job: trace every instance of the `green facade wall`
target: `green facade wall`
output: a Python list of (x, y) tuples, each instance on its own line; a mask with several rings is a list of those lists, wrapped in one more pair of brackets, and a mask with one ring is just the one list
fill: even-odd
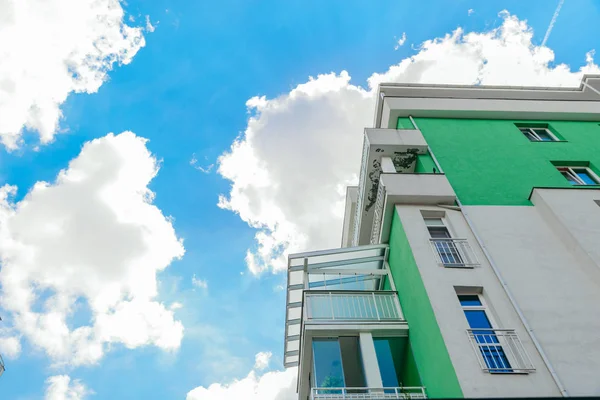
[[(416, 122), (461, 202), (466, 205), (530, 205), (529, 196), (533, 187), (572, 187), (556, 169), (552, 161), (573, 162), (589, 162), (591, 169), (597, 172), (600, 167), (600, 153), (595, 150), (600, 147), (600, 124), (595, 122), (487, 120), (418, 118)], [(548, 123), (550, 130), (556, 133), (563, 142), (530, 142), (518, 129), (514, 123)]]
[(401, 222), (396, 212), (394, 212), (390, 235), (390, 252), (388, 261), (397, 291), (404, 315), (409, 325), (409, 347), (414, 360), (414, 369), (409, 364), (404, 374), (409, 376), (404, 384), (408, 386), (408, 381), (416, 382), (418, 378), (427, 391), (427, 395), (432, 398), (462, 398), (463, 394), (443, 339), (432, 307)]
[(415, 173), (434, 173), (435, 164), (431, 156), (428, 152), (427, 154), (418, 154), (415, 169)]
[(405, 117), (399, 117), (397, 121), (397, 124), (396, 129), (415, 129), (414, 125), (413, 124), (409, 118)]

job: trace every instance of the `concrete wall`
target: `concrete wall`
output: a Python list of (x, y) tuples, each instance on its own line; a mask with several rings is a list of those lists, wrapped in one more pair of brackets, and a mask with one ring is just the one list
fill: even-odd
[[(501, 397), (560, 396), (559, 392), (536, 349), (489, 265), (471, 232), (461, 212), (433, 206), (398, 205), (395, 210), (404, 227), (407, 237), (450, 357), (465, 397)], [(533, 374), (490, 374), (482, 370), (467, 335), (466, 331), (469, 327), (457, 297), (455, 287), (482, 288), (484, 298), (488, 304), (488, 312), (496, 322), (496, 327), (516, 330), (537, 369)], [(444, 216), (454, 238), (467, 238), (482, 265), (473, 269), (446, 268), (436, 263), (429, 241), (430, 236), (424, 223), (422, 211)], [(403, 278), (394, 276), (396, 281)]]
[[(470, 206), (465, 208), (510, 289), (564, 385), (571, 396), (600, 396), (600, 287), (600, 207), (593, 201), (600, 198), (600, 190), (570, 189), (536, 189), (532, 197), (533, 207), (499, 206)], [(535, 362), (539, 369), (543, 369), (542, 364)]]

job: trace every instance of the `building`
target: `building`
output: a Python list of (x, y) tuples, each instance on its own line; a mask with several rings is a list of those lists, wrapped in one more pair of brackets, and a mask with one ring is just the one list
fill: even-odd
[(600, 396), (600, 76), (585, 76), (579, 88), (543, 88), (381, 84), (377, 99), (374, 127), (365, 129), (359, 185), (348, 189), (341, 249), (289, 255), (285, 341), (285, 366), (298, 366), (298, 400), (431, 398), (454, 397)]

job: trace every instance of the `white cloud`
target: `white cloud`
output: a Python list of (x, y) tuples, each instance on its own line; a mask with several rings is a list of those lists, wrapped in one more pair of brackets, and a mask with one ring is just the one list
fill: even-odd
[(51, 141), (56, 133), (61, 115), (60, 106), (71, 92), (95, 93), (102, 84), (115, 63), (128, 64), (144, 43), (141, 29), (128, 26), (124, 22), (124, 12), (118, 0), (2, 0), (0, 4), (0, 113), (0, 141), (10, 148), (17, 147), (23, 128), (37, 131), (43, 143)]
[(192, 277), (192, 285), (202, 289), (207, 289), (208, 287), (208, 283), (207, 281), (203, 279), (197, 278), (195, 274)]
[(406, 39), (406, 34), (404, 31), (400, 39), (398, 39), (398, 40), (394, 49), (394, 50), (398, 50), (399, 48), (405, 44), (407, 37)]
[(146, 15), (146, 31), (151, 32), (151, 33), (155, 31), (156, 27), (156, 25), (159, 23), (157, 22), (154, 26), (151, 22), (150, 17), (149, 15)]
[[(198, 165), (198, 161), (194, 153), (189, 163), (193, 167), (197, 170), (201, 171), (202, 173), (209, 174), (212, 170), (214, 167), (214, 163), (208, 165), (204, 167)], [(209, 160), (208, 159), (205, 155), (205, 160)]]
[(46, 381), (47, 389), (46, 388), (45, 400), (81, 400), (88, 396), (87, 395), (92, 393), (78, 380), (73, 380), (67, 375), (58, 375), (49, 377)]
[(471, 9), (468, 10), (468, 16), (471, 16), (475, 11), (475, 10), (471, 8)]
[(267, 368), (270, 362), (271, 356), (272, 358), (272, 353), (270, 352), (260, 352), (255, 355), (255, 362), (254, 369), (257, 370), (263, 370)]
[(229, 400), (233, 399), (256, 400), (297, 400), (296, 383), (297, 368), (291, 368), (284, 371), (274, 371), (265, 373), (260, 375), (254, 370), (249, 373), (245, 378), (226, 384), (214, 383), (207, 388), (200, 386), (187, 393), (186, 400)]
[(0, 338), (0, 355), (6, 358), (13, 359), (17, 358), (21, 351), (21, 344), (19, 338), (14, 336), (5, 336)]
[(553, 65), (554, 53), (548, 48), (532, 44), (533, 31), (525, 22), (502, 11), (503, 24), (492, 31), (465, 33), (461, 28), (443, 37), (426, 41), (420, 46), (417, 54), (392, 66), (385, 72), (371, 74), (367, 89), (351, 83), (349, 74), (345, 71), (320, 75), (276, 98), (255, 97), (248, 100), (247, 107), (251, 114), (245, 132), (219, 160), (218, 172), (232, 183), (229, 193), (220, 197), (219, 206), (237, 213), (244, 222), (257, 229), (256, 248), (248, 250), (246, 259), (248, 268), (254, 275), (270, 269), (275, 272), (285, 270), (287, 253), (340, 246), (345, 184), (357, 183), (364, 127), (372, 126), (376, 87), (381, 82), (412, 82), (458, 84), (578, 86), (584, 72), (599, 73), (600, 69), (593, 61), (591, 52), (586, 55), (586, 65), (576, 72), (563, 64)]
[(184, 253), (183, 243), (177, 237), (170, 221), (152, 202), (153, 194), (147, 187), (158, 171), (157, 161), (146, 148), (146, 140), (130, 132), (117, 135), (111, 134), (84, 144), (80, 154), (58, 176), (54, 183), (37, 182), (22, 201), (14, 203), (9, 200), (17, 188), (6, 185), (0, 189), (0, 254), (2, 265), (0, 272), (1, 297), (0, 303), (11, 315), (12, 327), (29, 340), (31, 344), (45, 351), (55, 363), (86, 364), (98, 362), (109, 343), (121, 343), (130, 349), (149, 344), (168, 350), (178, 349), (183, 333), (182, 323), (174, 319), (173, 312), (157, 301), (157, 274)]

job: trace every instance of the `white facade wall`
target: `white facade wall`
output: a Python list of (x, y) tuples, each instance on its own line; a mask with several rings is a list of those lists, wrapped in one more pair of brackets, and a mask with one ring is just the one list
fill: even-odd
[(471, 206), (465, 208), (482, 240), (505, 280), (509, 288), (570, 396), (600, 396), (600, 206), (593, 200), (600, 200), (600, 190), (554, 189), (536, 189), (532, 197), (533, 206)]
[[(447, 348), (465, 397), (515, 397), (560, 396), (558, 389), (494, 273), (484, 256), (460, 211), (434, 206), (397, 205), (396, 210), (404, 228)], [(537, 370), (529, 374), (491, 374), (482, 370), (467, 335), (468, 323), (457, 297), (456, 288), (469, 287), (473, 289), (482, 288), (482, 294), (488, 306), (487, 312), (495, 322), (495, 328), (515, 329), (522, 341)], [(430, 244), (430, 236), (424, 222), (422, 212), (430, 213), (428, 216), (438, 217), (443, 215), (453, 237), (467, 239), (482, 265), (471, 269), (446, 268), (437, 263)]]

